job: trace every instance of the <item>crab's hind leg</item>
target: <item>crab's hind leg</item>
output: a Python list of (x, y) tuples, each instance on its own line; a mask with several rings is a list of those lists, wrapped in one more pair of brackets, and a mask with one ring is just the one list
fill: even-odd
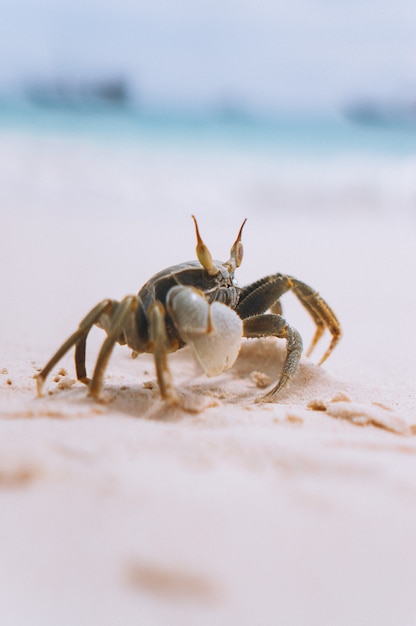
[(86, 365), (86, 351), (87, 333), (82, 336), (75, 346), (75, 362), (77, 379), (84, 384), (89, 385), (92, 380), (87, 376)]
[[(99, 398), (104, 374), (106, 368), (114, 346), (118, 341), (124, 329), (125, 323), (127, 319), (136, 309), (138, 305), (138, 300), (137, 296), (126, 296), (118, 305), (117, 309), (112, 317), (110, 326), (108, 330), (108, 334), (99, 352), (89, 388), (89, 395), (95, 398)], [(79, 356), (82, 356), (83, 346), (81, 345)]]
[(291, 277), (292, 290), (304, 307), (309, 313), (314, 321), (316, 326), (316, 330), (310, 346), (306, 354), (309, 357), (327, 327), (331, 334), (332, 338), (329, 346), (319, 362), (319, 366), (327, 359), (341, 338), (341, 326), (336, 316), (330, 307), (320, 295), (320, 294), (304, 283)]
[(281, 374), (275, 386), (268, 392), (264, 395), (259, 397), (257, 401), (264, 402), (272, 402), (279, 392), (296, 373), (303, 348), (302, 339), (298, 331), (289, 325), (282, 316), (274, 314), (265, 314), (249, 317), (243, 321), (243, 336), (250, 338), (256, 338), (272, 336), (285, 339), (287, 344), (287, 353)]
[(85, 350), (86, 338), (92, 327), (99, 319), (103, 313), (107, 312), (112, 307), (112, 300), (106, 299), (95, 306), (85, 317), (80, 323), (78, 328), (64, 343), (51, 358), (42, 370), (36, 376), (38, 397), (42, 395), (43, 386), (48, 375), (53, 368), (63, 357), (70, 349), (74, 345), (76, 345), (76, 361), (77, 377), (83, 382), (87, 382), (85, 366)]
[(281, 312), (280, 298), (289, 291), (293, 292), (311, 316), (316, 326), (316, 330), (307, 353), (308, 357), (327, 328), (332, 336), (330, 344), (319, 364), (323, 363), (329, 356), (341, 337), (341, 326), (335, 314), (323, 298), (313, 289), (304, 283), (290, 276), (282, 274), (275, 274), (263, 278), (243, 288), (236, 311), (243, 319), (263, 313), (270, 309), (274, 313)]

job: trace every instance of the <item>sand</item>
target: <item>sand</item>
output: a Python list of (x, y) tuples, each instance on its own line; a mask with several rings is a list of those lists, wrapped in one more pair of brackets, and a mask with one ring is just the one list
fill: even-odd
[[(416, 623), (415, 575), (416, 571), (416, 400), (414, 390), (416, 362), (414, 270), (416, 258), (413, 217), (403, 214), (279, 214), (235, 202), (228, 215), (215, 200), (224, 187), (211, 188), (205, 207), (198, 211), (189, 200), (201, 203), (207, 177), (193, 178), (194, 191), (180, 203), (190, 162), (175, 165), (179, 181), (176, 193), (156, 187), (145, 206), (134, 212), (126, 200), (115, 213), (106, 193), (102, 208), (98, 185), (93, 210), (85, 203), (66, 213), (66, 186), (79, 194), (80, 177), (68, 178), (78, 147), (57, 150), (64, 162), (58, 187), (53, 156), (40, 144), (47, 182), (39, 189), (33, 187), (26, 162), (27, 189), (3, 185), (1, 243), (3, 276), (0, 287), (3, 306), (0, 334), (0, 622), (8, 626), (67, 625), (250, 625), (308, 626), (366, 624), (409, 626)], [(330, 339), (326, 336), (312, 358), (303, 357), (296, 377), (273, 405), (255, 403), (264, 384), (278, 376), (285, 353), (284, 342), (272, 340), (244, 341), (235, 367), (215, 378), (206, 378), (187, 348), (171, 356), (170, 363), (177, 390), (194, 412), (168, 407), (159, 398), (152, 357), (144, 355), (133, 361), (127, 348), (116, 347), (105, 378), (106, 403), (88, 399), (85, 386), (76, 382), (72, 354), (67, 355), (48, 378), (43, 398), (37, 398), (33, 376), (91, 307), (104, 297), (120, 298), (137, 290), (153, 273), (168, 265), (195, 257), (191, 212), (198, 214), (202, 235), (216, 257), (226, 257), (242, 218), (247, 216), (244, 263), (237, 274), (242, 285), (274, 271), (289, 272), (319, 289), (338, 314), (345, 332), (342, 341), (322, 368), (315, 365)], [(295, 299), (287, 296), (284, 315), (302, 332), (306, 345), (314, 332), (311, 322)], [(155, 159), (145, 172), (172, 181), (168, 163)], [(87, 348), (90, 371), (104, 332), (95, 329)], [(119, 178), (113, 183), (114, 197), (129, 188)], [(172, 210), (151, 211), (158, 201), (172, 201)], [(17, 154), (36, 161), (28, 147)], [(5, 180), (7, 159), (3, 151), (2, 172)], [(106, 159), (113, 166), (117, 155)]]

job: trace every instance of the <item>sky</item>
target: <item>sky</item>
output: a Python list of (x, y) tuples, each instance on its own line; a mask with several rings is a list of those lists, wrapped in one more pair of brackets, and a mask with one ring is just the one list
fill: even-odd
[(339, 106), (355, 98), (370, 97), (394, 97), (416, 92), (416, 17), (415, 0), (349, 0), (345, 3), (329, 0), (13, 0), (2, 0), (0, 11), (0, 89), (17, 88), (34, 81), (87, 80), (104, 77), (124, 76), (141, 102), (191, 106), (240, 103), (249, 107), (271, 109)]

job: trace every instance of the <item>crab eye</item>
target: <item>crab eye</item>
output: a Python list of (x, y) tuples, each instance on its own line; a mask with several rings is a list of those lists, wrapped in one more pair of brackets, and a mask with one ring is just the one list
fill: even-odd
[(196, 233), (197, 242), (196, 251), (198, 259), (201, 264), (208, 273), (213, 276), (218, 274), (219, 270), (215, 266), (213, 262), (212, 256), (207, 247), (200, 236), (199, 230), (196, 218), (192, 215), (194, 221)]
[(235, 268), (239, 267), (241, 265), (243, 257), (243, 245), (241, 241), (242, 234), (243, 228), (247, 220), (247, 217), (243, 222), (238, 233), (236, 240), (231, 248), (230, 259), (233, 263)]
[(243, 258), (243, 245), (240, 241), (232, 248), (234, 248), (231, 253), (231, 255), (235, 260), (235, 264), (237, 268), (241, 265)]

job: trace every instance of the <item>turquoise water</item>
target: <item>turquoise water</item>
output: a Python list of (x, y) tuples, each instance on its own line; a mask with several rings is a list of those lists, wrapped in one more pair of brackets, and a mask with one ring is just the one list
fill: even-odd
[(237, 221), (244, 215), (340, 214), (416, 215), (416, 127), (410, 124), (366, 125), (353, 124), (340, 114), (258, 116), (136, 109), (127, 107), (39, 107), (20, 101), (0, 104), (0, 207), (25, 207), (28, 212), (50, 211), (55, 214), (73, 213), (77, 207), (100, 215), (123, 211), (129, 215), (148, 208), (161, 214), (191, 214), (199, 205), (209, 211), (211, 216), (235, 215)]
[(416, 155), (416, 125), (388, 124), (359, 125), (347, 120), (341, 113), (319, 114), (281, 114), (273, 116), (258, 116), (160, 110), (144, 110), (127, 106), (113, 109), (106, 107), (40, 107), (21, 101), (0, 103), (0, 129), (4, 131), (19, 131), (27, 133), (83, 137), (98, 141), (178, 147), (185, 149), (200, 149), (249, 151), (306, 156), (320, 155), (324, 156), (350, 154), (400, 156)]

